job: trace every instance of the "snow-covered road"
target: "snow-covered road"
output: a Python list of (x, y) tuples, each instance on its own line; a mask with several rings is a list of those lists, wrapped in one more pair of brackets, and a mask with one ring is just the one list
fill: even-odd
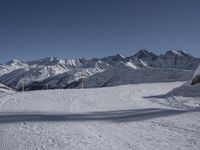
[(200, 98), (196, 98), (173, 97), (174, 101), (169, 98), (155, 99), (153, 96), (165, 94), (175, 88), (181, 86), (184, 82), (174, 82), (172, 83), (160, 83), (144, 84), (128, 85), (108, 88), (86, 89), (58, 90), (38, 91), (10, 94), (0, 98), (0, 150), (90, 150), (154, 150), (158, 149), (183, 150), (200, 150), (200, 111), (199, 106), (200, 102)]

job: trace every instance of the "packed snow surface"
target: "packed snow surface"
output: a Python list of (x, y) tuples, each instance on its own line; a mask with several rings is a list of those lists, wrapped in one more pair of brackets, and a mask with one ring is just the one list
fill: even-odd
[(165, 94), (178, 87), (184, 84), (183, 82), (172, 82), (170, 83), (152, 83), (129, 85), (105, 88), (87, 89), (48, 90), (44, 91), (19, 92), (6, 95), (0, 98), (0, 150), (90, 150), (179, 150), (200, 150), (200, 97), (194, 97), (186, 98), (182, 96), (161, 98), (156, 98), (153, 96)]

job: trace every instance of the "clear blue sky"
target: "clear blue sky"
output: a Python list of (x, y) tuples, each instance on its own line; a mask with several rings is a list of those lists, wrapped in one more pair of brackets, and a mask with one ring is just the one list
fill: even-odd
[(24, 61), (49, 56), (55, 56), (61, 58), (71, 58), (84, 57), (88, 58), (95, 57), (100, 57), (119, 53), (126, 56), (133, 54), (140, 49), (147, 49), (156, 53), (161, 53), (167, 50), (174, 48), (187, 50), (196, 57), (200, 57), (200, 0), (0, 0), (0, 64), (10, 59), (16, 58)]

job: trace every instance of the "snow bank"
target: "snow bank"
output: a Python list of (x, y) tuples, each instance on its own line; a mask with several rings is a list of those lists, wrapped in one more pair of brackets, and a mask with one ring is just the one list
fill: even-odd
[(199, 83), (200, 81), (200, 65), (199, 65), (194, 74), (193, 77), (191, 84), (193, 85)]

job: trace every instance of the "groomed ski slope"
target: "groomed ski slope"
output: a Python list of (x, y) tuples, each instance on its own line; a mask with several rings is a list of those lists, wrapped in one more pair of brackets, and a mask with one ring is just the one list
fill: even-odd
[(162, 95), (182, 85), (184, 82), (174, 82), (172, 83), (156, 83), (128, 85), (115, 87), (90, 89), (55, 90), (23, 92), (19, 93), (10, 93), (0, 98), (0, 150), (162, 150), (200, 150), (200, 98), (196, 97), (191, 98), (177, 97), (171, 97), (159, 99), (152, 96)]

